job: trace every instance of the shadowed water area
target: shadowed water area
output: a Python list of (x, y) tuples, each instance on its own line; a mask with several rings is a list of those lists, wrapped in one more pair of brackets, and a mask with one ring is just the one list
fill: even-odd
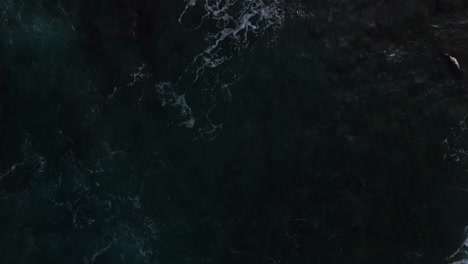
[(468, 151), (468, 2), (463, 0), (326, 1), (284, 0), (0, 0), (0, 263), (221, 263), (225, 264), (334, 263), (468, 263)]

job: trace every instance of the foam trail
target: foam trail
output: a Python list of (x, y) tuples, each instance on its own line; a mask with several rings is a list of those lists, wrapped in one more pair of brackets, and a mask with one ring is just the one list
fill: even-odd
[[(201, 139), (213, 139), (223, 126), (223, 121), (213, 121), (209, 115), (214, 111), (217, 105), (227, 105), (232, 97), (230, 88), (243, 78), (241, 74), (223, 75), (218, 74), (218, 68), (225, 72), (230, 70), (225, 66), (227, 62), (234, 61), (249, 50), (251, 42), (266, 34), (276, 35), (276, 31), (282, 26), (285, 16), (280, 4), (285, 0), (185, 0), (185, 6), (177, 21), (183, 25), (185, 16), (195, 7), (201, 8), (205, 11), (200, 17), (200, 22), (193, 30), (201, 32), (206, 45), (199, 53), (194, 55), (193, 59), (189, 62), (176, 80), (163, 80), (155, 85), (156, 90), (159, 94), (162, 106), (174, 109), (178, 116), (175, 121), (180, 126), (191, 128), (197, 127)], [(192, 107), (191, 100), (201, 100), (194, 98), (199, 98), (207, 104), (208, 110), (203, 111)], [(134, 80), (138, 79), (139, 75), (134, 75)]]
[[(450, 264), (463, 264), (468, 263), (468, 238), (466, 238), (466, 239), (460, 247), (450, 256), (446, 259)], [(456, 258), (461, 258), (459, 257), (463, 258), (460, 260), (453, 260)], [(465, 228), (465, 234), (468, 229), (468, 227)]]
[(180, 95), (175, 92), (170, 82), (164, 82), (156, 85), (161, 101), (163, 107), (168, 105), (178, 110), (180, 117), (185, 120), (179, 125), (183, 125), (188, 128), (192, 128), (195, 124), (195, 120), (192, 114), (192, 110), (187, 103), (184, 93)]

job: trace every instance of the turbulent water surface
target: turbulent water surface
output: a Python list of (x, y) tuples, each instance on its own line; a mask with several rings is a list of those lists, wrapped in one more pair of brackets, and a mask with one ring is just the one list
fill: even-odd
[(468, 5), (467, 1), (421, 0), (370, 1), (316, 0), (0, 0), (0, 263), (397, 263), (468, 263), (468, 99)]

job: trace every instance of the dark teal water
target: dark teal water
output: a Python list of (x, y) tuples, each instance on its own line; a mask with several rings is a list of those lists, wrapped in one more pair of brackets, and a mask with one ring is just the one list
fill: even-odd
[[(465, 121), (468, 113), (466, 72), (468, 35), (467, 4), (463, 1), (376, 1), (186, 0), (95, 1), (87, 0), (0, 0), (0, 263), (425, 263), (467, 263), (468, 185), (467, 133)], [(459, 70), (448, 55), (458, 60)]]

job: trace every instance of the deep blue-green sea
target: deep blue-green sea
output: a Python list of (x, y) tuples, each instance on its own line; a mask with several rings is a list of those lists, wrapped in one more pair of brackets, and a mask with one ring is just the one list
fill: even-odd
[(113, 0), (0, 0), (0, 264), (124, 263), (195, 264), (428, 264), (468, 264), (468, 0), (421, 0)]

